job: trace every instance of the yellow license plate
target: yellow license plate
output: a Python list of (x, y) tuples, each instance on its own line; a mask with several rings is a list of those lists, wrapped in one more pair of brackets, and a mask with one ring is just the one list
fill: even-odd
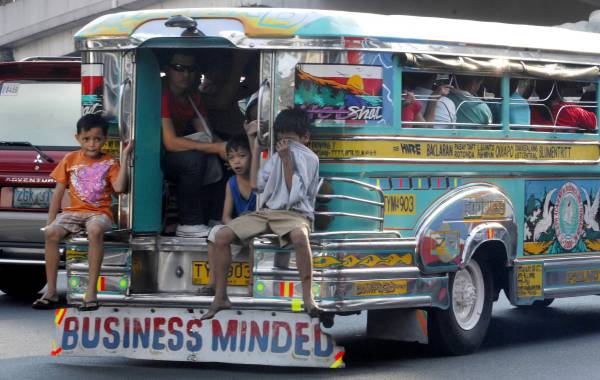
[(397, 295), (406, 294), (408, 290), (408, 285), (406, 280), (391, 280), (385, 281), (363, 281), (355, 283), (355, 296), (370, 296), (393, 295)]
[[(245, 286), (249, 284), (250, 272), (250, 265), (246, 262), (232, 262), (228, 274), (228, 285), (235, 286)], [(204, 261), (192, 261), (192, 281), (193, 285), (205, 285), (209, 283), (209, 269), (208, 262)]]

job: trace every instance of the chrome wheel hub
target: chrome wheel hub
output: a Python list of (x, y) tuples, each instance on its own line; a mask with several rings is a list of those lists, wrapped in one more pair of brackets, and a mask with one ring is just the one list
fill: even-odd
[(475, 327), (479, 321), (483, 308), (485, 293), (483, 276), (480, 267), (474, 259), (467, 267), (459, 271), (455, 274), (452, 291), (452, 309), (455, 318), (459, 326), (465, 330), (469, 330)]

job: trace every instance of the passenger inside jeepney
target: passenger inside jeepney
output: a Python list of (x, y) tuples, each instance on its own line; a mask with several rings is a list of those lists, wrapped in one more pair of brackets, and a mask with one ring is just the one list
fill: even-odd
[[(519, 85), (521, 81), (516, 78), (510, 79), (509, 90), (510, 95), (509, 104), (509, 124), (522, 125), (530, 125), (530, 109), (526, 99), (521, 94), (519, 90), (523, 91), (524, 87)], [(501, 83), (501, 77), (486, 77), (484, 80), (485, 93), (490, 93), (492, 97), (486, 102), (492, 112), (493, 124), (502, 124), (501, 112), (502, 108)]]
[(452, 126), (446, 123), (456, 123), (456, 111), (454, 103), (447, 97), (451, 87), (448, 83), (444, 83), (437, 80), (438, 75), (434, 73), (406, 72), (403, 76), (404, 87), (411, 89), (417, 101), (420, 105), (419, 115), (427, 122), (433, 122), (438, 123), (432, 127), (439, 129), (448, 128)]
[[(597, 130), (597, 121), (595, 113), (588, 110), (572, 101), (568, 101), (567, 97), (571, 99), (579, 97), (567, 96), (568, 95), (575, 95), (576, 89), (574, 86), (570, 86), (569, 82), (556, 82), (549, 80), (537, 80), (535, 90), (541, 102), (547, 110), (541, 110), (537, 107), (532, 107), (531, 116), (531, 123), (534, 125), (544, 125), (553, 126), (553, 128), (546, 128), (540, 127), (532, 128), (533, 131), (550, 131), (555, 130), (559, 132), (592, 132)], [(573, 128), (563, 128), (565, 127), (575, 127)]]
[(162, 85), (161, 125), (164, 154), (162, 165), (166, 179), (173, 182), (176, 188), (178, 211), (178, 224), (175, 235), (183, 237), (206, 237), (209, 231), (208, 222), (211, 217), (219, 220), (220, 214), (217, 209), (212, 216), (205, 213), (205, 201), (211, 189), (206, 187), (219, 182), (223, 179), (221, 160), (226, 158), (225, 143), (217, 137), (206, 121), (206, 111), (197, 86), (200, 73), (198, 58), (191, 51), (176, 51), (169, 54), (164, 61), (163, 68), (165, 74)]
[(456, 107), (456, 113), (457, 123), (465, 123), (467, 128), (472, 128), (472, 125), (487, 125), (492, 123), (492, 114), (488, 105), (477, 96), (483, 82), (483, 77), (467, 75), (455, 75), (455, 88), (451, 88), (448, 98), (453, 101)]
[(251, 96), (259, 87), (259, 56), (255, 53), (243, 51), (233, 52), (228, 51), (215, 53), (206, 64), (207, 70), (200, 86), (200, 90), (206, 110), (208, 122), (220, 138), (227, 140), (235, 136), (244, 135), (244, 115), (239, 106), (238, 102)]
[(258, 87), (258, 55), (245, 52), (224, 52), (220, 50), (206, 50), (200, 58), (195, 51), (187, 50), (174, 50), (162, 59), (164, 71), (162, 101), (162, 134), (164, 151), (163, 164), (166, 179), (174, 184), (176, 189), (178, 224), (174, 234), (181, 237), (206, 237), (210, 229), (208, 225), (220, 222), (223, 208), (227, 178), (231, 175), (220, 159), (226, 159), (225, 140), (238, 135), (245, 135), (243, 124), (244, 118), (237, 101), (252, 94)]

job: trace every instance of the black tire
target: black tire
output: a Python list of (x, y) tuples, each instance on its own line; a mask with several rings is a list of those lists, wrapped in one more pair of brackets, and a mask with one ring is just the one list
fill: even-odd
[[(433, 309), (428, 313), (428, 325), (430, 344), (437, 353), (445, 355), (462, 355), (471, 353), (477, 350), (485, 338), (491, 317), (493, 298), (493, 279), (488, 263), (483, 260), (474, 259), (462, 270), (449, 275), (449, 301), (450, 305), (447, 310)], [(464, 283), (465, 274), (471, 277), (478, 276), (478, 271), (481, 276), (480, 281), (475, 280), (472, 287), (475, 293), (474, 306), (464, 308), (472, 311), (466, 315), (468, 319), (460, 315), (460, 301), (454, 302), (454, 291), (455, 283), (458, 274), (459, 278), (457, 282)], [(484, 285), (482, 290), (477, 289), (477, 283)], [(480, 312), (477, 306), (479, 302)], [(483, 299), (479, 300), (480, 295)]]
[(528, 305), (516, 305), (519, 309), (528, 310), (542, 310), (549, 306), (553, 303), (554, 299), (555, 298), (546, 298), (548, 299), (538, 300), (534, 301), (532, 304)]
[(0, 265), (0, 290), (10, 296), (26, 298), (32, 298), (36, 296), (40, 290), (42, 290), (46, 284), (45, 266), (41, 265)]

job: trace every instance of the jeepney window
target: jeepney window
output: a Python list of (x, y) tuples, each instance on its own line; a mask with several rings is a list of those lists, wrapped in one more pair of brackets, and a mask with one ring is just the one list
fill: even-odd
[(502, 98), (499, 90), (500, 78), (458, 73), (446, 73), (412, 72), (403, 72), (402, 81), (402, 128), (466, 129), (501, 129), (500, 113), (496, 111), (501, 108)]
[[(523, 98), (527, 99), (530, 110), (530, 121), (529, 126), (511, 122), (511, 129), (528, 129), (535, 132), (597, 132), (597, 116), (596, 87), (595, 83), (576, 81), (559, 81), (544, 79), (521, 80), (516, 93), (521, 93)], [(511, 107), (515, 106), (511, 100)]]
[(81, 112), (81, 86), (79, 82), (63, 82), (7, 81), (0, 84), (0, 119), (3, 125), (2, 140), (11, 141), (26, 141), (38, 146), (75, 146), (76, 142), (73, 137), (75, 133), (75, 126)]

